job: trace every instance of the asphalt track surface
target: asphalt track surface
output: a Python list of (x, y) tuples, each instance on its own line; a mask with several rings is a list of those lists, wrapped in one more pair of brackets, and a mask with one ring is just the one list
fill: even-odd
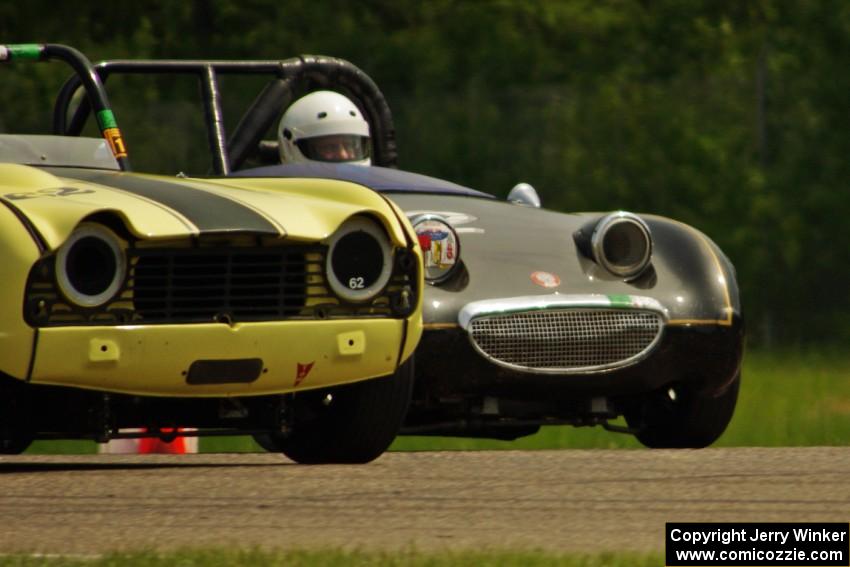
[(850, 447), (824, 448), (743, 448), (688, 451), (596, 450), (389, 453), (371, 464), (360, 466), (300, 466), (272, 454), (32, 456), (0, 457), (0, 553), (21, 552), (76, 554), (98, 554), (112, 550), (159, 549), (239, 545), (273, 548), (420, 549), (542, 549), (554, 551), (663, 550), (665, 521), (788, 522), (850, 522)]

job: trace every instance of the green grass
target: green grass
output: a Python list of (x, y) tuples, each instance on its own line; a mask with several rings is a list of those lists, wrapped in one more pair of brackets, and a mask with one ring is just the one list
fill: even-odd
[(69, 440), (65, 441), (36, 441), (27, 449), (26, 453), (31, 454), (60, 455), (87, 454), (92, 454), (97, 452), (97, 444), (91, 441), (76, 441)]
[(0, 567), (32, 567), (37, 566), (60, 567), (300, 567), (371, 566), (400, 567), (467, 567), (471, 565), (478, 567), (500, 566), (509, 567), (539, 567), (548, 566), (571, 567), (656, 567), (664, 564), (661, 554), (608, 553), (598, 554), (555, 554), (535, 551), (525, 552), (454, 552), (428, 553), (412, 551), (389, 552), (331, 551), (291, 551), (269, 552), (257, 550), (210, 549), (200, 551), (118, 553), (86, 558), (62, 557), (0, 556)]
[(745, 358), (740, 395), (735, 414), (728, 430), (715, 445), (720, 446), (812, 446), (845, 445), (850, 441), (850, 354), (837, 350), (816, 350), (818, 351), (762, 352), (748, 353)]
[[(759, 351), (746, 353), (740, 395), (734, 418), (728, 429), (715, 446), (804, 446), (845, 445), (850, 439), (850, 355), (837, 350), (818, 349), (775, 352)], [(390, 450), (554, 449), (559, 448), (637, 448), (641, 446), (632, 436), (605, 431), (601, 428), (545, 427), (537, 434), (509, 442), (458, 438), (399, 437)], [(200, 450), (210, 452), (252, 452), (260, 450), (250, 437), (201, 438)], [(88, 442), (38, 442), (30, 448), (29, 453), (47, 453), (75, 454), (96, 452), (96, 444)]]

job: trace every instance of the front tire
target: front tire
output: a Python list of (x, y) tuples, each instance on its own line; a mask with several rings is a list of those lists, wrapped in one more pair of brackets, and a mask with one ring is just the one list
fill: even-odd
[(636, 437), (641, 443), (650, 448), (702, 448), (711, 444), (719, 438), (726, 429), (733, 415), (737, 401), (741, 379), (739, 372), (724, 391), (716, 396), (700, 394), (686, 387), (675, 389), (675, 399), (672, 399), (667, 388), (655, 393), (641, 404), (626, 414), (626, 420), (630, 427), (637, 430)]
[(22, 453), (30, 446), (33, 441), (32, 436), (19, 434), (16, 433), (12, 435), (4, 434), (0, 439), (0, 455), (18, 455)]
[(34, 436), (31, 430), (29, 419), (31, 412), (30, 395), (25, 385), (18, 381), (4, 376), (0, 378), (0, 455), (15, 455), (23, 453), (33, 442)]
[[(413, 383), (413, 361), (411, 357), (393, 375), (359, 382), (327, 390), (308, 392), (296, 395), (293, 406), (292, 431), (287, 435), (264, 435), (256, 440), (264, 448), (281, 452), (294, 461), (304, 464), (353, 463), (367, 463), (379, 457), (389, 446), (397, 435), (409, 407)], [(328, 394), (333, 398), (328, 404)]]

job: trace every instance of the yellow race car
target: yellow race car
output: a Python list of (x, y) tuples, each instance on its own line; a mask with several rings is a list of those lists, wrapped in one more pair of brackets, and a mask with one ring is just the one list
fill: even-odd
[[(128, 435), (173, 436), (176, 427), (197, 429), (197, 434), (252, 434), (264, 447), (276, 449), (299, 462), (366, 462), (379, 456), (395, 438), (409, 404), (412, 376), (411, 356), (422, 333), (421, 308), (423, 278), (417, 238), (401, 211), (379, 193), (350, 182), (310, 179), (198, 179), (131, 173), (128, 151), (102, 85), (85, 56), (67, 45), (0, 45), (0, 63), (54, 60), (67, 62), (81, 78), (103, 138), (0, 134), (0, 240), (3, 250), (0, 283), (4, 305), (0, 319), (0, 453), (20, 453), (35, 439), (94, 439), (101, 442)], [(121, 433), (128, 428), (142, 428), (144, 433)]]

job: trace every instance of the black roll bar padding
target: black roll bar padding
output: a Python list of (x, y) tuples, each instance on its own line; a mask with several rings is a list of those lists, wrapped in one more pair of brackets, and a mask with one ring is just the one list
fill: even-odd
[[(88, 58), (79, 51), (71, 47), (59, 44), (43, 44), (41, 52), (41, 59), (58, 59), (63, 61), (73, 68), (79, 81), (87, 93), (87, 98), (96, 113), (107, 111), (111, 112), (111, 107), (99, 76)], [(131, 169), (129, 159), (125, 156), (115, 156), (121, 170), (127, 171)], [(57, 115), (56, 108), (54, 108), (54, 130), (57, 130)], [(102, 132), (106, 129), (99, 123), (99, 128)], [(65, 130), (63, 125), (61, 130)]]
[(56, 135), (63, 135), (78, 136), (90, 112), (90, 107), (87, 97), (83, 99), (78, 106), (72, 119), (70, 125), (66, 123), (67, 113), (73, 96), (82, 84), (80, 78), (75, 74), (70, 77), (63, 85), (60, 90), (54, 105), (53, 114), (53, 133)]
[(307, 91), (314, 90), (318, 87), (339, 91), (352, 97), (364, 113), (370, 125), (373, 148), (372, 165), (397, 168), (398, 160), (395, 133), (391, 111), (385, 97), (376, 84), (365, 72), (346, 60), (322, 56), (301, 55), (303, 66), (298, 77)]
[(294, 94), (292, 90), (292, 79), (275, 78), (266, 85), (240, 120), (227, 144), (229, 151), (231, 170), (237, 170), (252, 153), (259, 150), (262, 138), (281, 113), (281, 109), (286, 108), (292, 101)]

